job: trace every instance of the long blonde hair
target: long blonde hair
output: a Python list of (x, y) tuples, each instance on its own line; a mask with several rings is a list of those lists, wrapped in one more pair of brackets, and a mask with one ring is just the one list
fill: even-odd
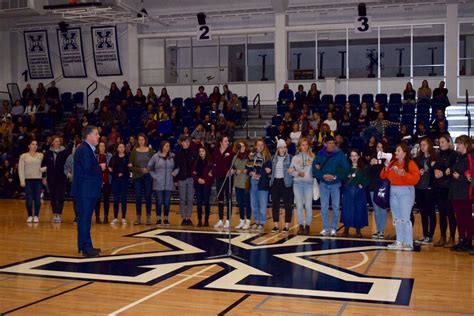
[(256, 146), (258, 142), (262, 142), (264, 146), (262, 153), (263, 157), (265, 161), (270, 160), (272, 159), (271, 154), (268, 148), (268, 147), (263, 139), (257, 139), (255, 142), (254, 146), (256, 147)]
[(298, 153), (302, 152), (301, 151), (301, 146), (303, 142), (306, 142), (308, 145), (308, 155), (309, 157), (314, 158), (315, 156), (313, 152), (312, 151), (309, 140), (305, 137), (301, 137), (298, 142), (297, 147)]

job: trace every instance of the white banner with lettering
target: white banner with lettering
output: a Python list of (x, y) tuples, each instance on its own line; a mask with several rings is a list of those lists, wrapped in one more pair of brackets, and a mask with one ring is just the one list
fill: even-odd
[(24, 37), (25, 49), (28, 67), (29, 74), (31, 79), (49, 79), (54, 78), (53, 71), (51, 65), (51, 60), (49, 50), (47, 31), (45, 30), (36, 30), (34, 31), (24, 31)]
[(122, 75), (118, 44), (118, 38), (115, 26), (107, 26), (105, 27), (91, 27), (92, 39), (94, 56), (94, 60), (97, 76), (109, 76)]
[(84, 58), (82, 36), (80, 28), (70, 28), (65, 32), (57, 31), (58, 42), (62, 69), (63, 75), (66, 78), (87, 77), (87, 75)]

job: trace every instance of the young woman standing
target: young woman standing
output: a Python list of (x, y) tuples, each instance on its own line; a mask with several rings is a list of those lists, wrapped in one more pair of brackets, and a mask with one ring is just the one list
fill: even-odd
[(385, 152), (384, 144), (381, 142), (377, 142), (376, 147), (376, 151), (370, 155), (370, 179), (369, 190), (372, 203), (374, 211), (374, 215), (376, 226), (376, 232), (372, 235), (372, 239), (383, 239), (385, 238), (384, 234), (386, 225), (387, 217), (387, 209), (382, 208), (377, 205), (374, 201), (375, 194), (377, 194), (376, 190), (380, 181), (380, 173), (384, 167), (383, 160), (376, 159), (378, 152)]
[(148, 147), (148, 140), (145, 134), (141, 133), (138, 136), (138, 145), (131, 151), (130, 158), (129, 167), (132, 174), (132, 179), (134, 183), (136, 198), (135, 202), (136, 208), (136, 218), (134, 225), (141, 225), (142, 201), (143, 192), (146, 206), (146, 225), (151, 225), (152, 192), (152, 179), (148, 169), (148, 163), (155, 152), (153, 149)]
[(249, 151), (248, 143), (244, 140), (239, 140), (234, 143), (233, 150), (234, 154), (237, 156), (235, 160), (233, 168), (234, 184), (237, 202), (239, 209), (240, 222), (236, 227), (236, 229), (241, 229), (245, 230), (249, 229), (251, 217), (250, 196), (250, 183), (249, 177), (247, 174), (246, 166), (248, 161)]
[[(288, 172), (293, 178), (293, 188), (296, 204), (298, 225), (299, 224), (298, 234), (304, 234), (309, 235), (312, 218), (313, 185), (314, 182), (312, 172), (312, 164), (315, 157), (311, 150), (307, 139), (303, 137), (300, 140), (298, 144), (298, 154), (293, 157)], [(306, 216), (304, 216), (303, 207), (306, 211)]]
[[(105, 142), (99, 142), (97, 149), (97, 157), (99, 164), (105, 163), (107, 168), (102, 171), (102, 181), (103, 179), (101, 196), (98, 200), (95, 208), (96, 222), (98, 224), (108, 224), (108, 218), (110, 201), (111, 189), (111, 177), (109, 169), (108, 169), (112, 155), (106, 151), (106, 146)], [(100, 206), (101, 198), (104, 206), (104, 217), (102, 222), (100, 216)]]
[(250, 177), (250, 202), (255, 222), (254, 226), (252, 228), (262, 232), (266, 223), (267, 217), (268, 196), (270, 187), (270, 176), (272, 169), (271, 155), (265, 143), (261, 138), (255, 142), (255, 152), (249, 155), (249, 162), (247, 166), (247, 172)]
[(229, 188), (229, 183), (230, 177), (227, 177), (233, 160), (234, 154), (230, 145), (228, 135), (221, 135), (218, 143), (218, 147), (213, 151), (212, 159), (214, 164), (213, 167), (213, 174), (216, 180), (216, 190), (218, 194), (218, 203), (219, 221), (213, 226), (216, 228), (230, 228), (231, 209), (227, 204), (227, 219), (225, 223), (223, 222), (224, 218), (224, 195), (227, 202), (229, 201), (231, 193), (231, 188)]
[[(200, 147), (198, 151), (198, 158), (194, 164), (192, 174), (194, 182), (197, 199), (197, 210), (198, 222), (197, 227), (209, 227), (210, 205), (210, 197), (212, 186), (214, 179), (212, 175), (212, 163), (210, 155), (205, 147)], [(205, 210), (204, 225), (202, 219), (202, 211), (204, 205)]]
[(280, 231), (279, 225), (280, 215), (280, 200), (283, 200), (285, 211), (285, 225), (282, 232), (289, 233), (289, 226), (291, 222), (293, 213), (293, 200), (294, 200), (292, 187), (293, 185), (293, 177), (288, 173), (288, 169), (290, 168), (292, 156), (288, 154), (286, 143), (283, 139), (279, 139), (277, 145), (277, 151), (273, 157), (272, 162), (272, 173), (270, 183), (271, 187), (272, 205), (272, 213), (274, 225), (272, 232), (276, 233)]
[(368, 172), (367, 168), (364, 166), (361, 154), (356, 150), (351, 150), (349, 158), (350, 158), (351, 167), (350, 171), (345, 180), (341, 221), (344, 225), (343, 237), (349, 237), (349, 228), (353, 226), (356, 230), (356, 237), (360, 238), (362, 237), (361, 228), (368, 226), (368, 213), (365, 188), (369, 183)]
[[(20, 156), (18, 172), (19, 173), (20, 185), (24, 188), (27, 212), (28, 214), (27, 223), (38, 223), (41, 204), (41, 199), (40, 199), (42, 188), (42, 173), (47, 169), (41, 167), (43, 157), (42, 153), (37, 152), (38, 145), (36, 140), (30, 140), (28, 146), (28, 151)], [(34, 205), (34, 211), (32, 210)]]
[[(456, 223), (456, 218), (451, 203), (449, 203), (449, 191), (452, 175), (451, 169), (456, 159), (456, 154), (453, 149), (451, 139), (448, 135), (444, 135), (439, 138), (439, 151), (437, 156), (435, 165), (433, 166), (434, 172), (434, 184), (436, 192), (437, 202), (439, 213), (441, 239), (433, 245), (436, 247), (444, 247), (449, 248), (455, 245)], [(447, 240), (447, 233), (448, 221), (449, 223), (450, 238)]]
[(426, 244), (430, 244), (433, 242), (433, 238), (436, 226), (436, 215), (433, 200), (434, 197), (433, 192), (433, 181), (434, 175), (433, 167), (435, 164), (436, 156), (431, 139), (427, 138), (423, 138), (420, 142), (420, 150), (415, 160), (420, 171), (420, 179), (415, 187), (416, 191), (416, 203), (420, 211), (422, 221), (423, 237), (417, 241), (417, 243)]
[[(174, 188), (173, 175), (172, 175), (174, 168), (174, 155), (170, 150), (170, 145), (169, 141), (165, 140), (160, 143), (160, 151), (153, 155), (149, 162), (147, 167), (153, 180), (153, 188), (156, 198), (157, 225), (162, 226), (160, 225), (170, 226), (168, 215), (169, 217), (171, 193)], [(162, 222), (162, 205), (164, 209), (164, 219)]]
[(127, 222), (126, 223), (127, 201), (127, 195), (129, 179), (129, 168), (128, 170), (129, 158), (125, 151), (125, 146), (123, 143), (117, 145), (116, 153), (114, 155), (111, 159), (109, 167), (109, 170), (112, 176), (112, 190), (114, 198), (114, 218), (111, 222), (112, 226), (118, 223), (119, 204), (121, 204), (122, 214), (122, 219), (121, 221), (124, 226)]
[(397, 239), (394, 243), (387, 245), (388, 249), (394, 250), (413, 251), (413, 235), (412, 224), (410, 219), (410, 215), (415, 201), (415, 190), (414, 186), (418, 183), (420, 176), (420, 172), (415, 162), (411, 159), (408, 147), (404, 144), (399, 144), (396, 148), (394, 159), (390, 162), (386, 161), (385, 168), (381, 171), (380, 178), (389, 180), (391, 184), (390, 197), (390, 203)]
[(472, 202), (470, 199), (469, 192), (471, 184), (469, 178), (472, 182), (472, 176), (470, 177), (470, 172), (468, 155), (470, 155), (471, 143), (471, 139), (466, 135), (461, 135), (456, 139), (457, 151), (458, 155), (456, 160), (452, 167), (452, 180), (450, 188), (449, 197), (456, 214), (459, 234), (459, 242), (454, 246), (451, 249), (455, 251), (469, 251), (472, 247), (472, 239), (474, 231), (474, 221), (472, 215)]

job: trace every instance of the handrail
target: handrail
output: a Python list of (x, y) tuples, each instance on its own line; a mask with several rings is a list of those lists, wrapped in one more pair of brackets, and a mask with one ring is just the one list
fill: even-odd
[[(86, 107), (89, 111), (89, 98), (97, 89), (98, 85), (96, 80), (94, 80), (86, 89)], [(92, 88), (93, 86), (93, 89), (91, 89)], [(90, 92), (90, 88), (91, 90)]]
[(471, 133), (470, 133), (472, 125), (471, 116), (471, 114), (469, 108), (469, 93), (467, 89), (466, 90), (466, 112), (465, 116), (467, 117), (468, 123), (468, 136), (469, 138)]
[(259, 115), (258, 116), (260, 120), (262, 118), (261, 113), (261, 98), (259, 93), (256, 93), (258, 94), (254, 97), (253, 102), (253, 108), (256, 109), (254, 108), (258, 107), (258, 111)]

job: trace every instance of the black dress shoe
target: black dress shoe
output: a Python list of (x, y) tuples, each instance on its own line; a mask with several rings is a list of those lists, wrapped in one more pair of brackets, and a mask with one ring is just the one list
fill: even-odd
[(205, 219), (203, 226), (204, 227), (209, 227), (209, 220), (207, 219)]
[(181, 223), (181, 226), (187, 226), (187, 220), (185, 219), (183, 219)]
[(103, 224), (108, 224), (109, 223), (108, 218), (109, 217), (105, 216), (103, 222)]
[(202, 225), (202, 221), (200, 218), (198, 221), (197, 227), (202, 227), (203, 223)]
[(303, 235), (305, 231), (304, 227), (303, 225), (299, 225), (299, 227), (297, 233), (299, 235)]
[(306, 225), (304, 229), (304, 233), (305, 235), (309, 235), (310, 233), (310, 226), (308, 225)]
[(81, 254), (85, 257), (98, 257), (100, 255), (100, 251), (97, 251), (99, 250), (93, 248), (93, 249), (90, 250), (86, 252), (84, 252)]
[(102, 224), (102, 222), (100, 218), (98, 216), (96, 219), (96, 224)]
[(188, 218), (187, 223), (188, 226), (193, 226), (193, 223), (190, 218), (189, 220)]

